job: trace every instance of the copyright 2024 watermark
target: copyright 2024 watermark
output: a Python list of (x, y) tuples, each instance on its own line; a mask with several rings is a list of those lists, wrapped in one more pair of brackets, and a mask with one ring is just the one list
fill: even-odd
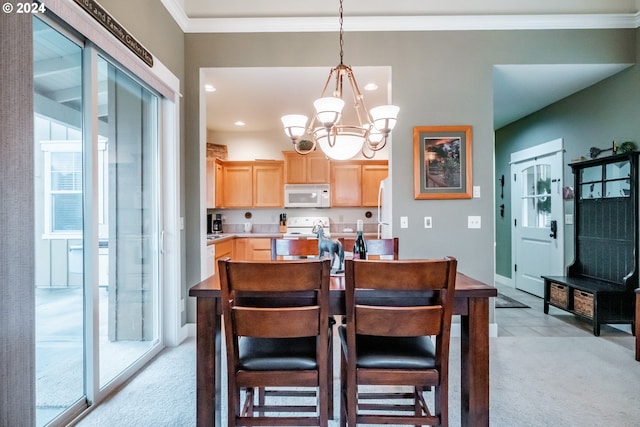
[(2, 6), (2, 10), (4, 13), (31, 14), (46, 13), (46, 8), (44, 4), (37, 2), (21, 2), (15, 3), (5, 2)]

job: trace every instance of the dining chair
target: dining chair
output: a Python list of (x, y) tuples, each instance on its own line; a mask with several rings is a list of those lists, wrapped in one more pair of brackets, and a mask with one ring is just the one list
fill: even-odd
[[(228, 425), (296, 426), (309, 425), (326, 427), (328, 423), (328, 337), (330, 264), (329, 260), (251, 261), (232, 261), (228, 258), (219, 260), (220, 282), (227, 354), (228, 412)], [(284, 387), (311, 388), (315, 401), (313, 405), (303, 401), (275, 401), (267, 405), (255, 402), (255, 389), (265, 387)]]
[[(394, 261), (398, 259), (398, 252), (399, 240), (396, 236), (395, 238), (379, 239), (366, 239), (367, 251), (367, 257), (372, 257), (368, 259), (379, 259), (383, 256), (389, 257), (393, 256)], [(346, 251), (351, 252), (354, 246), (355, 240), (354, 238), (342, 238), (337, 238), (342, 244)]]
[[(285, 239), (271, 238), (271, 260), (278, 260), (296, 258), (316, 258), (319, 256), (318, 239)], [(329, 345), (328, 372), (329, 376), (328, 380), (329, 388), (329, 418), (333, 418), (334, 413), (333, 392), (333, 326), (337, 323), (331, 315), (329, 318), (329, 336), (328, 334)], [(265, 394), (271, 393), (263, 389), (258, 390), (259, 402), (264, 402), (265, 398)], [(297, 396), (296, 392), (290, 392), (289, 396)]]
[(318, 257), (319, 252), (318, 247), (318, 239), (285, 239), (271, 238), (271, 259), (273, 260), (284, 259), (294, 257), (303, 257), (307, 258), (312, 257)]
[[(457, 263), (456, 258), (448, 257), (442, 260), (346, 260), (345, 276), (346, 324), (338, 328), (341, 341), (341, 426), (363, 424), (387, 424), (448, 426), (448, 374), (450, 333)], [(415, 303), (410, 306), (395, 306), (393, 295), (398, 292), (415, 293)], [(428, 389), (433, 389), (433, 407), (430, 411), (424, 395)], [(406, 385), (407, 392), (399, 393)]]

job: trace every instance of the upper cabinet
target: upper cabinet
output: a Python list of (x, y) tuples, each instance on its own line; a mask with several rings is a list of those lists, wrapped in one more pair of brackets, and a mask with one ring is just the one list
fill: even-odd
[(283, 185), (283, 170), (284, 166), (282, 161), (227, 161), (222, 164), (221, 170), (222, 199), (219, 207), (226, 208), (271, 207), (278, 208), (284, 206)]
[(212, 157), (206, 157), (206, 207), (209, 209), (220, 207), (222, 203), (222, 164), (220, 159)]
[(377, 207), (377, 202), (378, 190), (380, 181), (387, 177), (388, 173), (388, 163), (386, 160), (382, 161), (375, 160), (373, 161), (349, 161), (331, 162), (331, 189), (332, 207)]
[(305, 155), (301, 155), (293, 151), (284, 151), (284, 182), (290, 184), (323, 183), (325, 184), (330, 182), (330, 162), (322, 152), (318, 151)]

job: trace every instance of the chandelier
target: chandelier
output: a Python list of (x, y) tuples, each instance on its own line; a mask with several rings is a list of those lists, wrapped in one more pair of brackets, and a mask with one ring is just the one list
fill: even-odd
[[(307, 127), (308, 116), (298, 114), (283, 115), (281, 119), (286, 134), (291, 138), (295, 151), (301, 154), (307, 154), (315, 150), (317, 145), (330, 158), (336, 160), (345, 160), (355, 157), (360, 151), (365, 158), (373, 158), (376, 152), (382, 149), (386, 144), (388, 136), (396, 123), (399, 107), (392, 105), (383, 105), (368, 110), (355, 78), (352, 68), (343, 64), (343, 0), (340, 0), (339, 16), (340, 30), (339, 36), (340, 48), (340, 64), (331, 69), (319, 99), (314, 101), (315, 116)], [(342, 122), (342, 113), (345, 103), (343, 99), (343, 84), (345, 79), (351, 87), (357, 123), (347, 124)], [(331, 81), (335, 81), (335, 90), (328, 97), (326, 93)]]

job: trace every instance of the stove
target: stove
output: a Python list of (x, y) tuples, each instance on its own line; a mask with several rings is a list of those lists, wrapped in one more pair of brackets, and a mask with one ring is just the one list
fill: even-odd
[(325, 237), (330, 237), (330, 222), (328, 217), (324, 216), (311, 216), (307, 217), (289, 217), (287, 220), (287, 231), (282, 237), (286, 239), (305, 238), (316, 238), (316, 235), (313, 231), (314, 226), (318, 224), (322, 225)]

